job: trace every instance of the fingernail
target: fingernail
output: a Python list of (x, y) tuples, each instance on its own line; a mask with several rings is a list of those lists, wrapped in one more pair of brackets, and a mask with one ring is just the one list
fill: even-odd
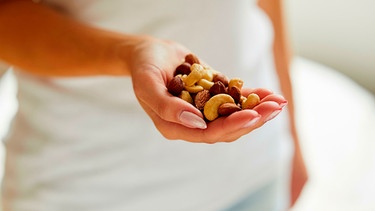
[(200, 117), (193, 113), (185, 111), (184, 111), (180, 114), (179, 119), (182, 124), (188, 127), (193, 128), (206, 129), (207, 127), (206, 122)]
[(276, 110), (267, 117), (266, 122), (269, 121), (277, 116), (282, 110), (280, 109), (278, 110)]
[(244, 123), (243, 128), (252, 127), (253, 126), (259, 121), (261, 117), (259, 116), (257, 117), (256, 117), (245, 124)]
[(286, 102), (279, 103), (281, 104), (279, 105), (281, 109), (282, 108), (284, 107), (288, 104), (287, 100)]

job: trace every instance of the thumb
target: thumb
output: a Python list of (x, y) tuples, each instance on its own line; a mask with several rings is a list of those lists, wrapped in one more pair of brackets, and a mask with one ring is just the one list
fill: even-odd
[(166, 84), (164, 77), (160, 77), (160, 70), (155, 66), (148, 66), (147, 69), (147, 76), (142, 78), (144, 79), (142, 83), (137, 83), (135, 80), (133, 85), (135, 93), (137, 97), (144, 109), (155, 122), (155, 118), (157, 118), (167, 122), (171, 122), (180, 124), (190, 128), (196, 128), (203, 129), (208, 128), (201, 112), (191, 104), (181, 99), (170, 94), (167, 89)]

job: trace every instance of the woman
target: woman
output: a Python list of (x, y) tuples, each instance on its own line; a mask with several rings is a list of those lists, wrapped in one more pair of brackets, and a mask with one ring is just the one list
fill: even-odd
[[(284, 33), (280, 1), (261, 0), (259, 4), (269, 15), (270, 19), (256, 6), (256, 2), (241, 0), (233, 2), (197, 1), (193, 6), (191, 1), (149, 1), (145, 0), (111, 1), (84, 0), (80, 1), (49, 0), (34, 2), (26, 0), (2, 0), (0, 6), (0, 59), (13, 67), (18, 81), (19, 110), (13, 122), (12, 129), (6, 141), (6, 170), (3, 183), (3, 210), (224, 210), (287, 210), (289, 198), (294, 203), (307, 179), (293, 121), (293, 102), (288, 71), (289, 54)], [(206, 124), (199, 111), (189, 104), (168, 94), (165, 87), (174, 69), (189, 52), (194, 53), (211, 66), (231, 77), (240, 77), (251, 87), (266, 87), (253, 90), (274, 100), (260, 104), (255, 110), (242, 111)], [(270, 123), (264, 124), (279, 114), (285, 104), (288, 99), (289, 116), (285, 111)], [(292, 191), (289, 197), (289, 183)], [(167, 139), (184, 141), (165, 141)], [(201, 143), (217, 143), (209, 145)]]

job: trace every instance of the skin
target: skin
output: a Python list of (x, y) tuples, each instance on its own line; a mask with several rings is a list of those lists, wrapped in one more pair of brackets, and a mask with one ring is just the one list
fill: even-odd
[(60, 13), (42, 5), (36, 4), (29, 0), (0, 0), (0, 59), (29, 73), (43, 77), (69, 77), (109, 75), (107, 76), (131, 77), (134, 85), (134, 92), (140, 104), (163, 136), (171, 140), (177, 139), (192, 142), (203, 143), (232, 142), (258, 128), (262, 126), (279, 112), (289, 103), (288, 110), (292, 119), (292, 133), (295, 140), (296, 150), (293, 164), (292, 203), (296, 200), (307, 178), (298, 142), (298, 137), (294, 126), (293, 103), (288, 69), (290, 53), (285, 40), (281, 15), (281, 1), (260, 0), (260, 6), (271, 15), (276, 31), (276, 40), (274, 45), (276, 66), (279, 74), (284, 96), (277, 95), (266, 89), (243, 89), (244, 93), (256, 92), (261, 98), (262, 102), (252, 110), (244, 110), (206, 124), (193, 125), (180, 117), (183, 112), (187, 112), (197, 119), (203, 118), (199, 110), (184, 101), (169, 94), (166, 88), (167, 82), (171, 79), (174, 69), (190, 51), (182, 45), (173, 41), (157, 39), (146, 35), (140, 35), (122, 34), (92, 27), (76, 21)]
[(288, 100), (288, 111), (290, 119), (290, 123), (291, 133), (293, 137), (295, 148), (292, 165), (291, 186), (291, 199), (290, 204), (293, 206), (302, 192), (304, 186), (308, 180), (308, 176), (305, 164), (300, 147), (300, 143), (296, 127), (294, 108), (293, 92), (290, 76), (289, 68), (292, 54), (289, 45), (286, 30), (285, 18), (283, 12), (283, 0), (277, 0), (271, 1), (269, 0), (259, 0), (259, 5), (268, 15), (273, 25), (275, 35), (275, 39), (273, 47), (276, 69), (278, 74), (283, 95)]

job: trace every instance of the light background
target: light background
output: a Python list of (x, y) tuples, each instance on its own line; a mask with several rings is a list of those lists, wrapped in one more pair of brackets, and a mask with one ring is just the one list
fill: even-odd
[[(285, 0), (289, 27), (292, 44), (297, 55), (293, 63), (292, 73), (295, 92), (297, 115), (297, 120), (302, 142), (302, 147), (310, 175), (310, 179), (301, 197), (293, 211), (330, 211), (334, 210), (347, 211), (357, 210), (364, 211), (375, 211), (375, 145), (375, 102), (373, 96), (366, 89), (375, 92), (375, 0)], [(7, 74), (0, 83), (0, 140), (7, 131), (9, 122), (16, 108), (14, 99), (15, 89), (14, 79), (11, 75)], [(3, 172), (1, 165), (4, 152), (0, 146), (0, 177)]]
[(293, 45), (297, 54), (321, 63), (340, 71), (371, 91), (375, 94), (375, 0), (285, 0), (289, 27)]

